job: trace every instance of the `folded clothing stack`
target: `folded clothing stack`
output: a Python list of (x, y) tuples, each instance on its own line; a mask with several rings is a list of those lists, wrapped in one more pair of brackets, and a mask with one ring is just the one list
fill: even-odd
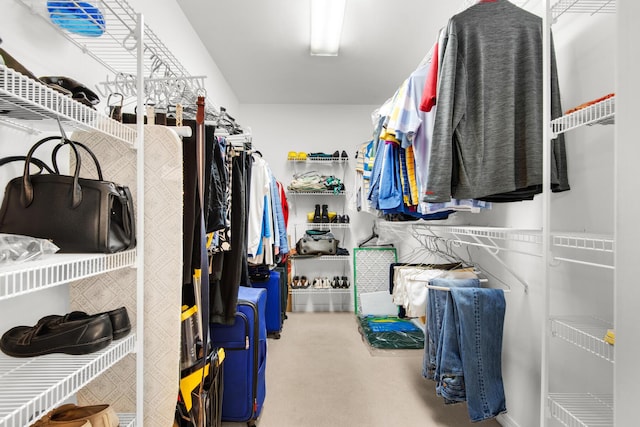
[(62, 353), (75, 355), (88, 354), (105, 348), (113, 341), (124, 337), (131, 331), (131, 324), (125, 307), (121, 307), (112, 311), (90, 315), (84, 312), (76, 311), (63, 315), (51, 315), (41, 318), (35, 326), (17, 326), (4, 333), (0, 340), (0, 350), (7, 355), (15, 357), (31, 357), (54, 353)]

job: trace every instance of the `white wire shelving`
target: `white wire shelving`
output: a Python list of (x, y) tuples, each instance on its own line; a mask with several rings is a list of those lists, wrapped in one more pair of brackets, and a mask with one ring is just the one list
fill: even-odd
[(53, 354), (28, 358), (15, 358), (0, 354), (0, 423), (0, 427), (21, 427), (30, 425), (36, 419), (54, 407), (60, 405), (80, 389), (134, 350), (136, 341), (135, 333), (113, 343), (105, 349), (85, 355), (77, 355)]
[(593, 15), (599, 13), (615, 13), (616, 10), (615, 5), (615, 0), (561, 0), (554, 3), (551, 7), (551, 11), (552, 19), (555, 20), (565, 13), (585, 13)]
[[(423, 229), (435, 236), (452, 235), (459, 244), (485, 247), (494, 251), (509, 251), (528, 254), (535, 256), (542, 256), (537, 249), (522, 250), (498, 245), (495, 241), (511, 242), (538, 245), (542, 244), (542, 231), (538, 229), (527, 229), (496, 227), (486, 227), (459, 225), (455, 226), (434, 225), (423, 223), (410, 223), (378, 221), (377, 226), (380, 231), (387, 229), (394, 232), (418, 233)], [(614, 250), (614, 240), (612, 236), (586, 233), (551, 232), (552, 246), (586, 252), (593, 252), (613, 254)], [(580, 263), (580, 259), (564, 258), (556, 257), (555, 260)]]
[(289, 191), (286, 195), (293, 196), (341, 196), (346, 194), (346, 192), (344, 191), (335, 192), (330, 190), (325, 190), (327, 191)]
[(351, 223), (303, 223), (299, 225), (307, 229), (319, 229), (323, 230), (328, 229), (347, 229), (351, 227)]
[(613, 409), (614, 403), (612, 395), (601, 395), (586, 393), (572, 393), (568, 394), (554, 393), (550, 393), (548, 398), (551, 414), (553, 417), (567, 427), (613, 427)]
[(58, 130), (57, 118), (64, 125), (75, 129), (87, 131), (92, 130), (101, 132), (112, 136), (133, 146), (137, 133), (135, 128), (124, 125), (58, 92), (39, 82), (29, 78), (4, 65), (0, 65), (0, 120), (14, 127), (30, 131), (37, 131)]
[[(143, 45), (142, 56), (138, 58), (135, 33), (138, 21), (137, 14), (126, 0), (97, 0), (91, 3), (103, 13), (106, 31), (101, 37), (87, 37), (65, 31), (53, 23), (49, 18), (47, 9), (40, 0), (17, 0), (43, 19), (83, 52), (91, 57), (116, 76), (112, 80), (100, 83), (96, 88), (100, 95), (105, 96), (114, 92), (129, 94), (131, 93), (123, 87), (129, 83), (128, 87), (134, 87), (137, 74), (138, 59), (142, 62), (144, 72), (145, 82), (152, 87), (156, 87), (153, 82), (161, 84), (165, 81), (180, 88), (183, 99), (190, 99), (195, 106), (196, 97), (205, 92), (203, 77), (190, 75), (182, 64), (147, 24), (143, 26)], [(217, 114), (219, 110), (207, 101), (207, 110)]]
[(302, 163), (309, 163), (332, 164), (344, 164), (348, 163), (348, 159), (342, 158), (337, 158), (329, 157), (325, 158), (323, 157), (313, 158), (309, 158), (303, 159), (288, 159), (289, 162)]
[(302, 256), (291, 256), (290, 259), (297, 261), (303, 261), (307, 260), (316, 261), (350, 261), (350, 255), (331, 255), (309, 256)]
[(135, 427), (136, 423), (135, 414), (118, 414), (118, 419), (119, 417), (121, 427)]
[(292, 294), (304, 295), (305, 294), (350, 294), (354, 291), (350, 288), (343, 289), (327, 288), (316, 288), (310, 287), (305, 289), (291, 289)]
[(0, 269), (0, 300), (6, 299), (42, 289), (101, 274), (115, 270), (134, 266), (136, 262), (136, 250), (130, 250), (114, 254), (55, 254), (43, 259), (7, 266)]
[(603, 340), (608, 330), (613, 328), (611, 324), (602, 320), (587, 316), (559, 316), (551, 319), (551, 331), (553, 336), (564, 340), (584, 350), (613, 363), (614, 361), (614, 347)]
[(551, 121), (552, 131), (555, 134), (561, 134), (585, 125), (606, 124), (613, 124), (615, 115), (615, 96), (614, 96), (568, 114)]

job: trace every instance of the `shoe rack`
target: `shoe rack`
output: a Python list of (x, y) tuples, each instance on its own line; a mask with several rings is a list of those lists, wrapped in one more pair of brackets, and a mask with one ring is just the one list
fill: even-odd
[[(133, 332), (124, 338), (113, 342), (105, 349), (89, 354), (78, 356), (55, 354), (30, 358), (15, 358), (0, 354), (0, 422), (0, 427), (29, 426), (38, 418), (71, 397), (79, 390), (137, 349), (139, 336)], [(0, 64), (0, 107), (5, 113), (1, 123), (16, 128), (32, 131), (46, 131), (59, 118), (65, 126), (74, 129), (97, 131), (107, 136), (116, 145), (115, 150), (131, 150), (137, 134), (134, 128), (124, 126), (73, 100), (63, 97), (47, 87)], [(40, 260), (0, 267), (0, 304), (10, 304), (18, 298), (74, 281), (92, 277), (102, 276), (114, 271), (125, 271), (137, 266), (138, 274), (142, 275), (144, 269), (139, 263), (138, 250), (134, 249), (116, 254), (56, 254)], [(121, 417), (125, 426), (135, 425), (135, 413)], [(136, 208), (140, 209), (141, 194)]]
[[(338, 312), (352, 310), (351, 259), (350, 255), (325, 255), (314, 257), (290, 257), (291, 269), (291, 281), (292, 311), (313, 312), (321, 311)], [(293, 246), (309, 229), (328, 230), (340, 241), (338, 246), (351, 252), (350, 237), (351, 218), (345, 212), (347, 191), (309, 191), (302, 192), (288, 191), (287, 195), (294, 215), (292, 242)], [(289, 152), (288, 159), (294, 174), (315, 171), (322, 175), (332, 175), (341, 179), (343, 185), (349, 159), (346, 152), (337, 150), (334, 154)], [(329, 213), (335, 213), (335, 217), (329, 218)]]

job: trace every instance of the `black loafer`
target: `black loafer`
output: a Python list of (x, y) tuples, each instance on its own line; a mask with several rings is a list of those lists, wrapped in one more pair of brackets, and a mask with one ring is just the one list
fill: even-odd
[(18, 357), (30, 357), (54, 353), (62, 353), (76, 355), (88, 354), (106, 348), (112, 341), (113, 332), (111, 320), (107, 313), (76, 320), (65, 319), (66, 316), (44, 316), (34, 327), (22, 326), (14, 327), (5, 333), (0, 340), (0, 350), (9, 356)]
[(64, 316), (67, 320), (80, 320), (105, 314), (109, 316), (112, 326), (113, 336), (113, 340), (118, 340), (128, 335), (131, 330), (131, 324), (125, 307), (121, 307), (114, 310), (93, 315), (90, 315), (84, 312), (76, 311), (70, 313)]

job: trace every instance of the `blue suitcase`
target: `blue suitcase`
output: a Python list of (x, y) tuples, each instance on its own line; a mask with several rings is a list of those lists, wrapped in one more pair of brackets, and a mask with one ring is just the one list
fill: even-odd
[(271, 270), (268, 279), (264, 281), (251, 281), (253, 287), (266, 289), (267, 293), (266, 320), (266, 326), (268, 335), (276, 339), (280, 339), (280, 334), (282, 330), (283, 321), (282, 314), (283, 311), (281, 305), (282, 301), (281, 294), (281, 279), (280, 272)]
[(267, 343), (267, 335), (265, 318), (267, 295), (267, 291), (263, 289), (240, 286), (235, 321), (233, 325), (210, 324), (212, 346), (224, 348), (226, 355), (223, 365), (223, 380), (222, 421), (239, 422), (247, 422), (248, 426), (253, 427), (260, 414), (266, 393), (265, 375), (266, 371)]

